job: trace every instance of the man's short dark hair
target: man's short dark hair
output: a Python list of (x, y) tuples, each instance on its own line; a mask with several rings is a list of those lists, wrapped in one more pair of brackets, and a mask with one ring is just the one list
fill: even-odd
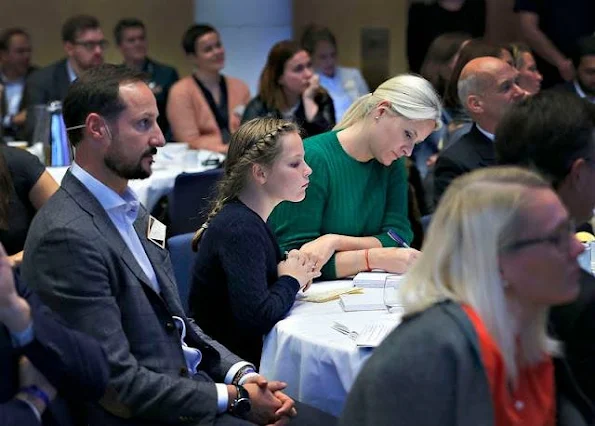
[(24, 29), (16, 27), (12, 27), (14, 28), (9, 28), (5, 30), (0, 33), (0, 51), (8, 51), (10, 43), (12, 37), (16, 35), (22, 35), (30, 39), (29, 35)]
[[(84, 72), (69, 88), (63, 103), (63, 116), (66, 128), (84, 125), (87, 117), (90, 113), (96, 113), (111, 121), (116, 120), (126, 107), (120, 96), (119, 89), (121, 84), (125, 83), (144, 82), (148, 81), (148, 77), (145, 73), (130, 69), (122, 65), (104, 64)], [(68, 131), (69, 141), (75, 146), (82, 140), (84, 133), (84, 127)]]
[(189, 55), (196, 54), (196, 50), (195, 46), (196, 40), (204, 35), (212, 32), (217, 33), (215, 28), (207, 24), (194, 24), (186, 30), (183, 36), (182, 41), (182, 47), (185, 53)]
[(81, 32), (92, 29), (92, 30), (100, 28), (100, 24), (97, 18), (89, 15), (77, 15), (70, 18), (63, 24), (62, 29), (62, 41), (74, 43), (76, 40), (77, 35)]
[(120, 45), (122, 41), (122, 37), (124, 30), (132, 28), (142, 28), (144, 32), (146, 29), (144, 23), (140, 20), (136, 18), (124, 18), (119, 21), (114, 28), (114, 37), (117, 45)]
[(503, 117), (496, 130), (495, 148), (499, 164), (526, 166), (540, 173), (551, 182), (556, 189), (570, 172), (573, 162), (579, 158), (593, 159), (595, 152), (595, 110), (593, 105), (573, 94), (560, 91), (543, 91), (536, 95), (525, 99), (511, 106)]
[(318, 43), (322, 41), (327, 41), (337, 50), (337, 44), (336, 39), (332, 32), (326, 27), (319, 26), (314, 24), (310, 24), (305, 28), (301, 38), (300, 42), (303, 48), (311, 55), (313, 54), (315, 50)]
[(572, 61), (575, 68), (579, 67), (582, 57), (587, 56), (595, 56), (595, 36), (586, 36), (578, 40), (574, 48), (572, 56)]

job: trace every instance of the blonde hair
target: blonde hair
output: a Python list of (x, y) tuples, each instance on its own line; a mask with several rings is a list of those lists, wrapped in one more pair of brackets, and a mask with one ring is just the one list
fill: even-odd
[[(520, 366), (534, 364), (544, 359), (545, 354), (558, 354), (560, 345), (548, 336), (546, 331), (548, 308), (541, 309), (528, 323), (523, 324), (517, 335), (504, 290), (505, 283), (501, 277), (498, 259), (500, 252), (517, 240), (529, 223), (528, 206), (532, 199), (530, 190), (550, 187), (548, 183), (535, 173), (516, 167), (492, 167), (474, 171), (457, 179), (452, 182), (433, 217), (422, 250), (423, 254), (408, 273), (401, 289), (406, 315), (422, 311), (443, 300), (449, 300), (470, 305), (479, 315), (502, 353), (509, 383), (516, 384)], [(520, 357), (517, 359), (517, 347), (520, 347)], [(517, 346), (517, 337), (521, 343)]]
[(225, 164), (224, 174), (217, 186), (217, 196), (213, 201), (205, 222), (196, 232), (192, 241), (192, 247), (194, 251), (198, 250), (198, 245), (203, 234), (210, 222), (228, 202), (236, 198), (245, 186), (253, 164), (260, 164), (267, 167), (271, 167), (282, 151), (282, 146), (279, 142), (281, 137), (289, 133), (299, 131), (297, 125), (290, 121), (273, 118), (255, 118), (245, 123), (232, 135)]
[(335, 126), (333, 130), (344, 129), (360, 121), (366, 117), (383, 101), (389, 101), (392, 111), (405, 118), (411, 120), (435, 120), (437, 130), (441, 125), (441, 103), (439, 98), (431, 84), (423, 78), (412, 74), (402, 74), (385, 81), (373, 92), (358, 98), (345, 113), (341, 121)]

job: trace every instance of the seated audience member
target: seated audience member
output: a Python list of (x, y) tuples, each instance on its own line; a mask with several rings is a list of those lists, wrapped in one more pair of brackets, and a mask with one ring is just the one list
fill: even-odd
[(238, 355), (258, 366), (261, 356), (263, 335), (288, 313), (294, 302), (296, 293), (319, 275), (306, 256), (295, 249), (285, 259), (272, 232), (265, 222), (275, 206), (282, 201), (298, 202), (304, 199), (311, 170), (305, 162), (303, 146), (296, 124), (283, 120), (263, 118), (252, 120), (242, 125), (231, 139), (224, 175), (207, 221), (198, 231), (194, 240), (195, 247), (200, 243), (194, 269), (189, 303), (191, 315), (205, 332)]
[(9, 255), (8, 259), (14, 268), (19, 266), (22, 260), (25, 242), (30, 224), (36, 212), (58, 189), (58, 185), (37, 158), (25, 150), (0, 144), (0, 241), (4, 246)]
[(462, 47), (446, 85), (444, 94), (444, 108), (449, 116), (451, 121), (449, 124), (449, 129), (450, 139), (452, 139), (452, 135), (459, 126), (472, 121), (460, 100), (458, 94), (458, 82), (463, 68), (472, 60), (481, 57), (493, 57), (501, 59), (505, 61), (510, 55), (507, 50), (495, 45), (491, 44), (479, 39), (473, 39), (468, 42)]
[(261, 75), (258, 95), (250, 101), (243, 115), (242, 122), (258, 117), (269, 117), (290, 119), (296, 122), (302, 129), (305, 136), (310, 136), (325, 132), (331, 129), (335, 123), (335, 112), (332, 99), (325, 90), (319, 86), (319, 77), (312, 70), (310, 55), (296, 42), (287, 40), (279, 42), (272, 47)]
[[(99, 403), (90, 407), (89, 425), (175, 424), (184, 423), (227, 425), (270, 424), (296, 414), (293, 401), (282, 393), (283, 383), (266, 380), (255, 373), (254, 366), (238, 357), (208, 336), (185, 315), (178, 295), (168, 252), (163, 246), (166, 230), (153, 221), (128, 186), (129, 179), (149, 178), (156, 149), (166, 143), (156, 122), (158, 111), (155, 98), (142, 73), (122, 66), (103, 65), (85, 73), (72, 85), (64, 102), (64, 117), (70, 140), (75, 147), (75, 162), (65, 176), (58, 191), (35, 217), (28, 235), (22, 269), (25, 278), (39, 293), (42, 298), (73, 327), (97, 338), (106, 350), (111, 370), (108, 391)], [(295, 425), (312, 409), (299, 408)]]
[(86, 335), (69, 329), (57, 321), (55, 317), (22, 282), (14, 280), (10, 263), (0, 243), (0, 349), (0, 422), (2, 426), (73, 425), (65, 399), (79, 405), (89, 401), (97, 401), (103, 394), (107, 385), (109, 371), (105, 354), (99, 344)]
[(469, 34), (473, 37), (483, 37), (486, 23), (486, 0), (431, 0), (420, 2), (411, 0), (408, 12), (407, 27), (407, 55), (410, 72), (419, 73), (432, 41), (442, 34), (452, 32), (464, 32)]
[(589, 36), (579, 40), (572, 59), (576, 72), (573, 79), (554, 87), (557, 90), (567, 91), (587, 100), (592, 103), (595, 103), (595, 36)]
[(223, 153), (227, 152), (230, 135), (239, 128), (242, 111), (250, 98), (249, 88), (242, 80), (220, 74), (225, 62), (225, 51), (218, 33), (213, 27), (203, 24), (195, 24), (186, 30), (182, 40), (182, 46), (187, 56), (193, 63), (195, 67), (192, 75), (181, 79), (172, 87), (168, 101), (167, 114), (175, 140), (189, 143), (190, 147), (196, 149), (205, 149)]
[(159, 113), (158, 124), (165, 136), (167, 140), (171, 140), (170, 128), (166, 113), (166, 108), (169, 92), (174, 83), (179, 79), (178, 73), (174, 67), (158, 62), (148, 57), (146, 28), (143, 22), (135, 18), (126, 18), (120, 20), (116, 25), (114, 29), (114, 36), (117, 45), (123, 57), (125, 65), (131, 68), (143, 71), (150, 76), (150, 80), (149, 85), (156, 98)]
[(333, 101), (335, 112), (335, 121), (340, 121), (344, 113), (355, 100), (369, 92), (368, 86), (361, 74), (360, 69), (343, 67), (337, 65), (337, 45), (335, 37), (328, 28), (311, 25), (305, 29), (301, 39), (302, 47), (309, 53), (314, 70), (318, 73), (320, 85), (327, 90)]
[[(458, 58), (460, 49), (468, 42), (470, 38), (467, 34), (461, 33), (447, 33), (439, 36), (435, 39), (430, 46), (421, 68), (420, 74), (432, 84), (439, 96), (443, 96), (446, 89), (446, 85), (449, 80), (455, 64)], [(448, 128), (451, 118), (447, 111), (443, 109), (442, 114), (442, 120), (443, 126), (440, 130), (433, 133), (425, 140), (415, 146), (413, 151), (412, 158), (422, 178), (425, 178), (429, 167), (434, 164), (439, 151), (444, 144), (444, 140), (447, 136)]]
[(298, 203), (281, 203), (272, 213), (270, 221), (283, 250), (299, 249), (316, 259), (316, 268), (322, 268), (322, 276), (327, 279), (340, 278), (373, 269), (382, 269), (392, 272), (405, 272), (418, 255), (418, 250), (396, 247), (397, 243), (386, 234), (391, 228), (407, 243), (411, 243), (412, 231), (407, 215), (407, 197), (408, 183), (404, 157), (411, 155), (414, 145), (425, 138), (440, 125), (441, 104), (430, 83), (418, 76), (400, 75), (384, 82), (372, 93), (359, 98), (350, 108), (333, 131), (304, 140), (306, 161), (313, 170), (305, 200)]
[(481, 57), (472, 60), (465, 65), (458, 81), (458, 90), (460, 101), (474, 122), (470, 131), (440, 153), (435, 166), (434, 179), (434, 200), (436, 205), (452, 180), (458, 176), (478, 168), (495, 165), (494, 134), (502, 116), (510, 105), (522, 99), (527, 93), (517, 85), (518, 71), (500, 59), (489, 57)]
[[(513, 425), (549, 426), (556, 424), (556, 416), (566, 410), (556, 400), (556, 387), (552, 357), (561, 355), (560, 345), (547, 334), (547, 313), (550, 306), (575, 300), (579, 292), (577, 256), (583, 251), (581, 243), (574, 237), (569, 215), (557, 196), (543, 179), (530, 171), (512, 167), (477, 170), (453, 181), (433, 217), (421, 256), (407, 275), (400, 289), (404, 310), (403, 321), (374, 352), (361, 371), (349, 394), (340, 422), (342, 426), (422, 425), (427, 426)], [(403, 387), (393, 392), (387, 392), (378, 383), (389, 383)]]
[(31, 56), (32, 50), (30, 36), (23, 28), (10, 28), (3, 31), (0, 35), (0, 84), (3, 88), (0, 94), (0, 107), (2, 124), (1, 124), (3, 136), (6, 141), (17, 140), (25, 140), (24, 127), (26, 115), (26, 107), (23, 94), (27, 76), (36, 69), (31, 64)]
[(104, 51), (109, 43), (105, 38), (98, 21), (95, 17), (86, 15), (78, 15), (68, 19), (62, 27), (62, 38), (64, 50), (67, 57), (36, 71), (28, 77), (25, 88), (25, 102), (28, 109), (26, 121), (26, 130), (28, 138), (32, 137), (36, 118), (34, 107), (38, 105), (46, 105), (53, 101), (61, 101), (65, 98), (67, 90), (73, 81), (84, 71), (102, 64), (104, 60)]
[[(513, 106), (502, 119), (497, 131), (495, 145), (498, 162), (504, 164), (514, 164), (529, 167), (545, 176), (560, 197), (567, 209), (572, 220), (577, 224), (585, 223), (592, 215), (595, 204), (595, 170), (592, 162), (595, 157), (595, 112), (590, 104), (570, 94), (554, 91), (546, 91)], [(591, 403), (595, 405), (595, 383), (592, 378), (595, 374), (595, 278), (587, 272), (581, 270), (580, 280), (581, 290), (577, 300), (569, 304), (553, 308), (550, 317), (551, 328), (564, 344), (565, 357), (576, 380)], [(559, 386), (567, 387), (568, 383), (562, 380)], [(590, 412), (588, 405), (580, 411)]]
[(541, 82), (543, 81), (543, 77), (537, 68), (536, 62), (531, 50), (524, 43), (511, 43), (508, 47), (511, 54), (512, 54), (514, 67), (519, 71), (518, 80), (518, 85), (530, 95), (536, 95), (541, 89)]

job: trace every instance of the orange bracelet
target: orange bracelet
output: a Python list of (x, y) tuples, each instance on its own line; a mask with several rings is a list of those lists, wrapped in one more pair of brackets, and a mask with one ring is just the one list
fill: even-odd
[(365, 249), (364, 252), (366, 266), (366, 270), (368, 271), (372, 271), (371, 270), (369, 262), (369, 249)]

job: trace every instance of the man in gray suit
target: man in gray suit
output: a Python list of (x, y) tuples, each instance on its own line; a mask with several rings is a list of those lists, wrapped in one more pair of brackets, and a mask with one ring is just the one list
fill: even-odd
[(64, 116), (70, 139), (76, 149), (75, 162), (64, 178), (61, 188), (38, 213), (29, 231), (22, 268), (25, 279), (34, 285), (42, 299), (74, 327), (96, 337), (107, 351), (111, 373), (108, 390), (101, 401), (90, 408), (90, 425), (123, 425), (204, 424), (231, 425), (284, 423), (296, 413), (293, 401), (280, 391), (286, 384), (268, 381), (254, 372), (254, 366), (243, 361), (206, 335), (185, 315), (177, 292), (168, 251), (162, 246), (166, 231), (146, 211), (128, 185), (128, 180), (149, 177), (156, 148), (164, 145), (163, 135), (157, 124), (158, 111), (155, 99), (142, 73), (114, 65), (103, 65), (83, 73), (71, 87), (64, 101)]

